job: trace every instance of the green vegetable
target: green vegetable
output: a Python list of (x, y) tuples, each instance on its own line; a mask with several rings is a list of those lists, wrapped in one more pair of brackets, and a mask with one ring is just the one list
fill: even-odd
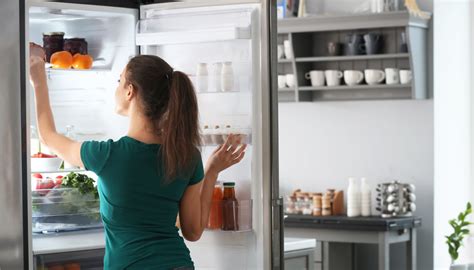
[(91, 194), (97, 199), (99, 197), (97, 189), (94, 185), (94, 180), (86, 175), (84, 174), (80, 174), (72, 172), (71, 172), (62, 179), (62, 182), (61, 187), (73, 188), (77, 188), (78, 190), (82, 195)]
[(468, 201), (466, 208), (464, 212), (459, 213), (458, 218), (456, 219), (449, 220), (449, 223), (454, 230), (454, 232), (448, 236), (446, 236), (446, 242), (448, 246), (448, 250), (451, 257), (453, 263), (458, 259), (459, 253), (459, 249), (462, 245), (463, 240), (466, 235), (470, 232), (468, 228), (472, 223), (465, 220), (468, 215), (472, 213), (472, 208), (470, 203)]

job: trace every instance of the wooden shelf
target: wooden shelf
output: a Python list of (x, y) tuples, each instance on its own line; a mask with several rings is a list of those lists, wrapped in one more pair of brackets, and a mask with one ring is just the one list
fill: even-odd
[(396, 54), (382, 54), (368, 55), (334, 56), (311, 57), (301, 57), (295, 58), (296, 63), (297, 62), (320, 62), (341, 61), (356, 61), (361, 60), (394, 59), (398, 59), (409, 58), (410, 55), (407, 53), (398, 53)]
[(390, 89), (407, 89), (411, 88), (411, 84), (400, 84), (392, 85), (382, 84), (374, 85), (360, 84), (362, 85), (357, 85), (351, 86), (347, 85), (333, 86), (325, 86), (319, 87), (307, 86), (299, 87), (298, 90), (301, 91), (327, 91), (348, 90), (376, 90), (381, 89), (379, 90)]

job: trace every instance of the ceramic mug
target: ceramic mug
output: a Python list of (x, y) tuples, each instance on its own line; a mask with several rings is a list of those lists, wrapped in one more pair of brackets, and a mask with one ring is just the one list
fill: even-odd
[(285, 88), (286, 86), (286, 75), (278, 75), (278, 88)]
[(324, 86), (325, 84), (325, 76), (324, 71), (314, 70), (311, 71), (305, 74), (305, 78), (309, 80), (311, 80), (311, 85), (314, 86)]
[(345, 71), (344, 72), (344, 80), (347, 85), (355, 85), (359, 84), (363, 81), (364, 77), (364, 75), (361, 71), (355, 70), (347, 70)]
[(282, 59), (284, 56), (284, 46), (282, 45), (278, 45), (277, 48), (277, 53), (278, 59)]
[(290, 88), (295, 86), (295, 78), (294, 74), (287, 74), (286, 77), (286, 83), (289, 88), (290, 86)]
[(399, 84), (400, 82), (399, 69), (395, 68), (386, 68), (385, 71), (386, 80), (386, 84), (391, 85), (395, 84)]
[(283, 43), (284, 50), (284, 54), (286, 59), (293, 59), (293, 52), (291, 44), (289, 40), (285, 40)]
[(341, 71), (337, 70), (326, 70), (325, 72), (325, 76), (326, 82), (328, 86), (336, 86), (340, 85), (340, 81), (343, 76), (343, 74)]
[(412, 74), (411, 70), (400, 70), (400, 80), (401, 84), (407, 84), (411, 83), (412, 79)]
[(384, 71), (375, 69), (366, 69), (364, 73), (365, 73), (365, 79), (367, 83), (367, 84), (372, 85), (380, 84), (385, 78), (385, 74)]

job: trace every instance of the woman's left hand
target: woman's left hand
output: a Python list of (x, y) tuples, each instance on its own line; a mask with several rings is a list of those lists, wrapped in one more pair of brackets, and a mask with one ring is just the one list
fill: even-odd
[(246, 144), (241, 144), (241, 135), (236, 135), (230, 134), (225, 143), (217, 148), (213, 153), (207, 162), (206, 173), (213, 173), (218, 174), (222, 171), (240, 162), (244, 158), (245, 154)]

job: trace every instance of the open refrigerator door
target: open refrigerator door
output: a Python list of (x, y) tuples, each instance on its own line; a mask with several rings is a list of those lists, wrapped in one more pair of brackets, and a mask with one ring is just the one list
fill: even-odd
[(261, 4), (257, 2), (244, 4), (196, 3), (174, 3), (147, 5), (140, 7), (140, 20), (137, 26), (136, 42), (140, 49), (141, 54), (157, 55), (169, 63), (174, 69), (187, 73), (194, 85), (198, 99), (200, 114), (200, 125), (203, 137), (202, 155), (204, 163), (217, 146), (222, 143), (230, 133), (240, 135), (247, 145), (246, 156), (242, 162), (221, 173), (218, 180), (224, 182), (234, 182), (237, 202), (234, 206), (236, 225), (229, 230), (225, 228), (228, 221), (228, 207), (224, 205), (220, 210), (223, 214), (223, 226), (206, 231), (198, 242), (187, 242), (197, 269), (264, 269), (265, 262), (264, 247), (264, 233), (271, 234), (264, 230), (264, 200), (261, 195), (270, 191), (264, 185), (262, 160), (263, 156), (262, 109), (262, 60), (261, 35), (260, 19), (261, 13)]

